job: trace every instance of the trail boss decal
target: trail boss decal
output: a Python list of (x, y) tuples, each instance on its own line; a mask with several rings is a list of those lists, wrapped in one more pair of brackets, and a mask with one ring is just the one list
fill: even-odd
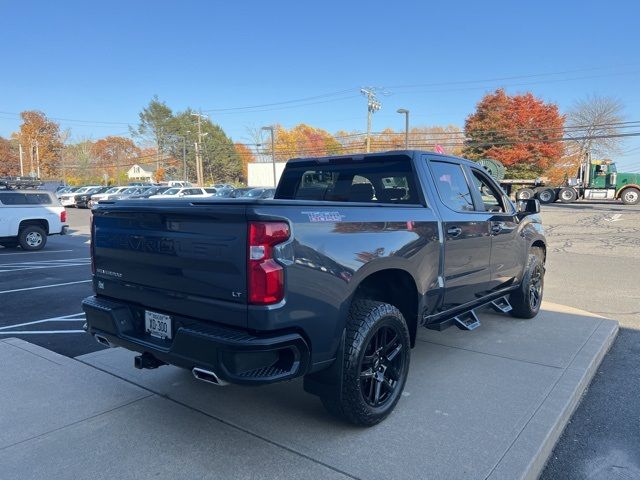
[(324, 211), (303, 211), (302, 214), (306, 214), (308, 217), (310, 222), (341, 222), (344, 215), (343, 215), (336, 211), (332, 212)]

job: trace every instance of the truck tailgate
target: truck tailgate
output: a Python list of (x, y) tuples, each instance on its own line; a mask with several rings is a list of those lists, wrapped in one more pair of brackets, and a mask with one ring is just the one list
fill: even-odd
[(175, 202), (129, 202), (103, 206), (94, 211), (94, 234), (95, 284), (97, 294), (128, 300), (147, 308), (240, 326), (246, 326), (246, 247), (247, 225), (244, 205), (193, 205)]

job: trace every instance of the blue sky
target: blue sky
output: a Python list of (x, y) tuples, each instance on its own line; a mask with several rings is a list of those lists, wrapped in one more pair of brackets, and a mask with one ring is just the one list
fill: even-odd
[[(189, 107), (205, 110), (236, 141), (250, 141), (246, 129), (273, 123), (291, 126), (302, 121), (332, 131), (366, 129), (366, 102), (358, 93), (359, 86), (382, 86), (389, 94), (381, 97), (383, 109), (374, 115), (374, 131), (389, 127), (403, 129), (403, 118), (394, 111), (401, 107), (411, 110), (412, 125), (454, 124), (460, 126), (483, 94), (501, 86), (511, 93), (529, 91), (566, 109), (576, 100), (590, 94), (617, 96), (626, 106), (626, 120), (640, 120), (640, 34), (637, 25), (640, 9), (635, 2), (546, 1), (528, 2), (503, 1), (413, 2), (343, 1), (217, 2), (191, 1), (13, 2), (3, 1), (0, 19), (0, 135), (7, 136), (20, 125), (16, 113), (26, 109), (39, 109), (71, 130), (74, 139), (125, 133), (155, 93), (176, 111)], [(640, 167), (640, 138), (624, 143), (625, 154), (617, 159), (621, 166)], [(309, 101), (245, 110), (215, 110), (274, 103), (319, 96)]]

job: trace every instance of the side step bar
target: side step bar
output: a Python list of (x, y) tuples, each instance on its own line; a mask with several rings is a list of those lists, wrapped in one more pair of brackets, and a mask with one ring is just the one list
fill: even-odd
[(480, 322), (474, 310), (471, 310), (453, 318), (456, 326), (462, 330), (472, 330), (480, 326)]
[(508, 297), (502, 297), (500, 298), (495, 300), (491, 302), (491, 306), (496, 312), (501, 313), (507, 313), (511, 311), (512, 307), (509, 302), (507, 298)]

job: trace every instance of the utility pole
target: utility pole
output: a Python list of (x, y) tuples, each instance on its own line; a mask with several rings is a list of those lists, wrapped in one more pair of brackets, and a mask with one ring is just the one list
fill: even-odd
[(381, 109), (382, 105), (380, 101), (376, 98), (375, 88), (369, 87), (367, 88), (361, 88), (361, 93), (367, 97), (368, 112), (367, 115), (367, 123), (366, 146), (366, 152), (369, 153), (370, 151), (371, 139), (371, 130), (372, 114)]
[(40, 179), (40, 168), (39, 149), (39, 144), (37, 140), (36, 139), (35, 147), (36, 145), (36, 149), (37, 173), (37, 178)]
[(20, 169), (20, 175), (21, 177), (24, 176), (23, 154), (23, 148), (21, 143), (19, 143), (19, 149)]
[(188, 181), (187, 178), (187, 170), (186, 149), (186, 137), (184, 136), (182, 137), (183, 143), (183, 179), (186, 183)]
[(404, 114), (405, 116), (405, 149), (408, 150), (409, 148), (409, 110), (401, 108), (397, 110), (397, 113)]
[(192, 116), (196, 116), (198, 120), (197, 121), (198, 132), (197, 135), (198, 139), (195, 144), (196, 164), (197, 184), (200, 186), (204, 186), (204, 175), (201, 149), (202, 139), (207, 133), (202, 134), (202, 127), (201, 123), (202, 117), (209, 118), (201, 113), (191, 113)]
[(277, 187), (276, 163), (275, 160), (275, 140), (274, 138), (275, 134), (273, 126), (262, 127), (261, 130), (270, 131), (271, 139), (271, 154), (272, 160), (273, 178), (273, 182), (274, 188)]

